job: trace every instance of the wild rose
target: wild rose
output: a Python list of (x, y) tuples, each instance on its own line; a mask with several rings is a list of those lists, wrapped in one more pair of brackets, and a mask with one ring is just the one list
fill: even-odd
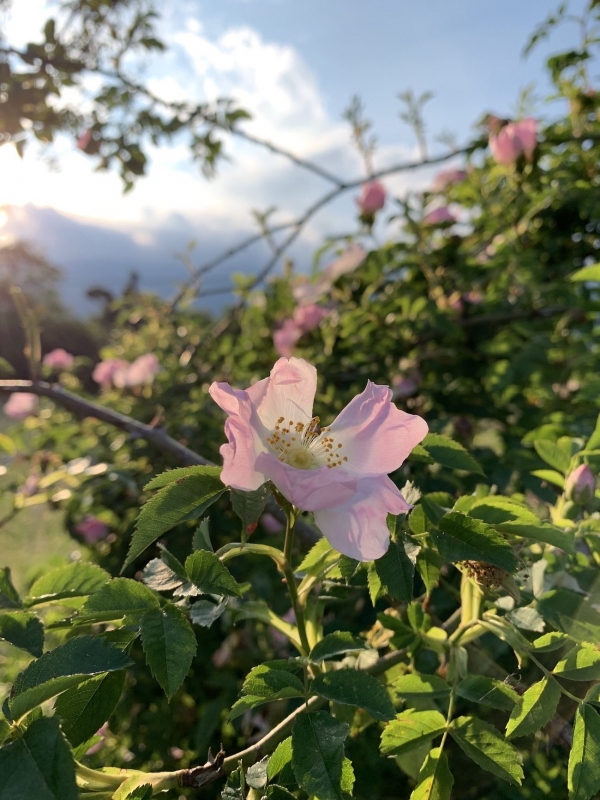
[(530, 161), (537, 143), (537, 121), (532, 118), (526, 118), (517, 122), (510, 123), (501, 128), (497, 134), (492, 133), (489, 138), (489, 144), (494, 160), (498, 163), (504, 165), (513, 165), (523, 152)]
[(291, 356), (298, 341), (302, 335), (302, 331), (292, 319), (285, 319), (281, 327), (276, 330), (273, 335), (273, 341), (274, 347), (278, 355), (287, 358)]
[(220, 447), (224, 465), (221, 477), (225, 485), (251, 492), (270, 479), (288, 501), (301, 510), (312, 511), (317, 525), (333, 547), (345, 555), (365, 562), (385, 555), (389, 544), (387, 514), (405, 513), (410, 507), (387, 474), (397, 469), (426, 434), (429, 427), (422, 418), (398, 410), (391, 402), (392, 393), (389, 388), (368, 382), (365, 390), (351, 401), (330, 426), (321, 429), (319, 419), (312, 414), (317, 378), (316, 369), (302, 358), (280, 358), (273, 367), (270, 376), (243, 390), (234, 389), (226, 383), (213, 383), (209, 390), (212, 397), (227, 414), (225, 432), (229, 443)]
[(565, 484), (565, 494), (568, 499), (580, 504), (588, 503), (594, 497), (595, 491), (595, 479), (590, 467), (586, 464), (582, 464), (567, 476)]
[(121, 370), (125, 369), (129, 366), (128, 362), (122, 359), (111, 358), (101, 361), (96, 365), (92, 374), (93, 380), (105, 387), (109, 387), (113, 382), (114, 375)]
[(324, 295), (329, 293), (333, 285), (341, 276), (352, 272), (360, 266), (367, 256), (367, 252), (361, 245), (353, 243), (336, 259), (325, 267), (316, 283), (311, 283), (305, 279), (293, 288), (293, 296), (299, 304), (308, 305), (315, 303)]
[(75, 531), (80, 534), (86, 543), (90, 544), (94, 544), (106, 538), (109, 532), (107, 525), (95, 516), (88, 515), (79, 523), (75, 527)]
[(113, 381), (116, 387), (122, 388), (127, 386), (131, 387), (145, 384), (149, 384), (153, 382), (155, 375), (160, 371), (160, 365), (157, 356), (152, 353), (147, 353), (137, 358), (126, 368), (116, 371), (113, 377)]
[(72, 368), (74, 361), (74, 356), (61, 348), (53, 350), (45, 355), (43, 359), (43, 364), (51, 369), (60, 370), (67, 370)]
[(38, 399), (36, 395), (28, 393), (14, 392), (4, 405), (3, 410), (5, 415), (14, 420), (21, 421), (34, 413), (38, 404)]
[(384, 207), (386, 199), (386, 190), (382, 183), (376, 180), (363, 183), (360, 194), (356, 201), (362, 216), (371, 217), (378, 211)]
[(310, 304), (306, 305), (300, 305), (295, 308), (293, 315), (293, 321), (300, 330), (304, 333), (310, 332), (316, 328), (328, 313), (326, 309), (315, 304)]
[(447, 169), (449, 170), (444, 170), (437, 174), (432, 185), (432, 192), (439, 193), (445, 191), (450, 186), (457, 183), (460, 183), (468, 177), (468, 173), (462, 169)]
[(448, 223), (452, 224), (456, 222), (456, 219), (447, 206), (441, 206), (427, 213), (421, 222), (425, 225), (438, 225)]

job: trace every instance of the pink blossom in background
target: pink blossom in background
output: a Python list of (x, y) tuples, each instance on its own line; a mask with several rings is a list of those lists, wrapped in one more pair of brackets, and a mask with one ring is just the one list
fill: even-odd
[(5, 415), (14, 420), (21, 421), (34, 413), (38, 404), (38, 399), (36, 395), (28, 393), (14, 392), (4, 405), (3, 410)]
[(76, 147), (83, 151), (87, 148), (92, 139), (92, 131), (88, 129), (83, 132), (76, 140)]
[(108, 536), (109, 530), (106, 524), (96, 517), (88, 515), (79, 523), (75, 527), (75, 531), (80, 534), (86, 543), (91, 544), (95, 544)]
[(386, 190), (382, 183), (376, 180), (363, 183), (360, 194), (356, 201), (362, 215), (371, 216), (384, 207), (386, 199)]
[(586, 464), (582, 464), (570, 473), (565, 482), (565, 493), (567, 497), (577, 503), (587, 503), (594, 497), (595, 491), (595, 479), (590, 467)]
[(293, 296), (299, 304), (308, 305), (315, 303), (324, 295), (329, 293), (333, 285), (341, 276), (352, 272), (360, 266), (367, 256), (367, 252), (361, 245), (353, 243), (335, 260), (324, 268), (317, 282), (312, 283), (305, 279), (294, 287)]
[(310, 332), (316, 328), (327, 314), (329, 312), (322, 307), (315, 304), (300, 305), (295, 308), (293, 315), (293, 321), (297, 326), (304, 333)]
[(101, 750), (104, 745), (105, 740), (110, 733), (107, 722), (105, 722), (95, 735), (101, 737), (101, 740), (92, 745), (86, 752), (85, 755), (88, 756), (93, 755)]
[(447, 206), (442, 206), (433, 210), (426, 214), (422, 221), (426, 225), (437, 225), (445, 223), (456, 223), (456, 219)]
[(396, 376), (392, 382), (392, 399), (395, 401), (415, 394), (418, 390), (420, 383), (418, 376)]
[(469, 176), (465, 169), (448, 169), (440, 172), (434, 179), (432, 186), (432, 191), (438, 193), (443, 191), (453, 184), (462, 182)]
[(365, 390), (351, 401), (330, 426), (322, 428), (312, 413), (317, 377), (316, 369), (302, 358), (280, 358), (268, 377), (244, 390), (233, 389), (226, 383), (213, 383), (208, 392), (227, 415), (225, 430), (228, 441), (220, 450), (224, 463), (221, 477), (225, 485), (251, 492), (270, 479), (291, 504), (300, 509), (313, 512), (316, 523), (333, 548), (350, 557), (369, 562), (384, 555), (389, 545), (387, 513), (404, 513), (411, 508), (387, 474), (397, 469), (426, 434), (429, 427), (422, 418), (400, 411), (391, 402), (392, 392), (389, 388), (368, 382)]
[(284, 530), (284, 526), (271, 514), (267, 512), (260, 517), (260, 521), (265, 530), (270, 534), (274, 535), (279, 533)]
[(72, 368), (74, 361), (74, 356), (61, 348), (58, 348), (46, 354), (43, 359), (43, 364), (48, 367), (58, 370), (67, 370)]
[(537, 121), (532, 118), (526, 118), (517, 122), (510, 123), (501, 128), (497, 134), (490, 134), (489, 143), (493, 158), (498, 163), (504, 165), (514, 164), (519, 156), (523, 153), (530, 160), (537, 144)]
[(481, 305), (483, 301), (483, 297), (482, 293), (476, 290), (472, 290), (467, 293), (462, 294), (462, 298), (463, 302), (472, 305), (477, 306)]
[(287, 358), (291, 356), (295, 347), (303, 332), (294, 321), (293, 319), (285, 319), (281, 327), (274, 332), (273, 337), (274, 348), (279, 355)]
[(93, 380), (105, 387), (110, 386), (113, 382), (114, 375), (121, 370), (125, 369), (129, 366), (128, 362), (122, 359), (112, 358), (101, 361), (96, 365), (92, 374)]
[(122, 388), (128, 386), (135, 386), (152, 383), (156, 374), (160, 371), (160, 365), (157, 356), (152, 353), (147, 353), (137, 358), (126, 368), (116, 371), (113, 377), (113, 381), (116, 387)]

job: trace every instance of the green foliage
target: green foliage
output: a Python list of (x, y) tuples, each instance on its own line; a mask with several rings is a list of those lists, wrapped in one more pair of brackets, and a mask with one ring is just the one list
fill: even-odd
[(83, 682), (65, 691), (57, 697), (55, 704), (55, 711), (61, 720), (61, 727), (65, 735), (73, 747), (87, 742), (102, 725), (111, 716), (122, 694), (125, 676), (124, 672), (110, 672), (105, 674), (101, 674)]
[(310, 660), (315, 663), (325, 660), (333, 658), (337, 656), (362, 649), (366, 646), (365, 642), (346, 631), (339, 631), (327, 635), (320, 640), (312, 649), (310, 653)]
[(554, 715), (561, 696), (560, 687), (552, 677), (545, 677), (537, 683), (533, 684), (523, 695), (517, 703), (511, 714), (506, 730), (507, 738), (529, 735), (547, 724)]
[(372, 676), (360, 670), (341, 669), (333, 672), (325, 673), (317, 676), (311, 685), (311, 692), (320, 695), (333, 702), (362, 708), (375, 719), (384, 721), (392, 719), (395, 714), (394, 708), (384, 687)]
[(460, 717), (453, 722), (450, 728), (450, 734), (468, 756), (482, 768), (511, 783), (521, 784), (523, 777), (523, 772), (520, 755), (517, 750), (504, 740), (499, 732), (492, 726), (475, 717)]
[(0, 614), (0, 638), (15, 646), (25, 650), (35, 657), (42, 656), (44, 637), (44, 629), (41, 621), (36, 615), (28, 612), (16, 611), (12, 613)]
[(292, 734), (292, 765), (298, 785), (309, 795), (315, 795), (324, 800), (342, 800), (342, 792), (344, 752), (344, 742), (349, 732), (348, 724), (336, 722), (327, 712), (317, 712), (310, 714), (304, 714), (297, 719)]
[(206, 550), (200, 550), (187, 557), (185, 564), (185, 569), (190, 581), (203, 593), (233, 596), (240, 596), (241, 588), (229, 571), (221, 562), (217, 556)]
[(434, 748), (428, 754), (419, 773), (417, 785), (409, 800), (450, 800), (454, 781), (448, 765), (447, 755), (439, 748)]
[(446, 729), (446, 721), (439, 711), (427, 711), (407, 710), (397, 716), (395, 720), (385, 727), (381, 739), (381, 752), (385, 755), (402, 755), (431, 742)]
[(432, 531), (433, 538), (441, 554), (446, 561), (455, 562), (470, 560), (486, 562), (494, 565), (508, 572), (513, 572), (516, 568), (517, 562), (509, 544), (490, 526), (457, 512), (450, 512), (442, 517), (439, 522), (439, 533)]
[(569, 800), (588, 800), (600, 790), (600, 774), (598, 770), (598, 760), (600, 756), (600, 715), (590, 706), (584, 703), (576, 710), (572, 747), (569, 758), (568, 773)]
[(140, 620), (141, 639), (148, 664), (153, 674), (160, 684), (169, 700), (180, 687), (188, 672), (197, 646), (196, 637), (185, 615), (176, 607), (167, 603), (163, 608), (157, 608), (147, 611)]
[(84, 564), (75, 563), (55, 569), (39, 578), (30, 588), (26, 602), (30, 605), (56, 600), (90, 595), (102, 588), (110, 579), (110, 575), (98, 566), (93, 564)]

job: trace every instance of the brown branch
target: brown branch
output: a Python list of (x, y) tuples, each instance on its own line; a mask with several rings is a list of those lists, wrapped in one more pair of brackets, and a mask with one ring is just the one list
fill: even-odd
[[(164, 429), (139, 422), (130, 417), (91, 401), (82, 398), (58, 386), (39, 381), (13, 380), (0, 380), (0, 393), (23, 392), (47, 397), (82, 418), (91, 417), (102, 421), (127, 432), (134, 437), (143, 439), (151, 444), (158, 450), (171, 456), (179, 463), (186, 466), (201, 465), (214, 465), (212, 462), (178, 442), (167, 434)], [(302, 539), (309, 544), (314, 544), (320, 537), (319, 533), (304, 520), (299, 519), (296, 528)], [(286, 515), (272, 498), (265, 507), (282, 525), (286, 525)]]

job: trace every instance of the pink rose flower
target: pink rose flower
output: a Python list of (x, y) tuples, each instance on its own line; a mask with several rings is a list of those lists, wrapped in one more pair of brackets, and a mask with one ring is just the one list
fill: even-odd
[(16, 420), (21, 421), (34, 413), (38, 404), (38, 399), (36, 395), (28, 393), (14, 392), (10, 397), (3, 407), (4, 414), (10, 418)]
[(109, 387), (113, 382), (114, 375), (121, 370), (125, 369), (129, 366), (128, 362), (122, 359), (111, 358), (102, 361), (97, 364), (92, 374), (93, 380), (105, 387)]
[(298, 341), (302, 335), (302, 331), (294, 321), (293, 319), (285, 319), (281, 327), (274, 332), (273, 337), (274, 348), (279, 355), (287, 358), (291, 356)]
[(127, 368), (116, 371), (113, 377), (113, 381), (116, 386), (121, 388), (127, 386), (135, 386), (152, 383), (155, 375), (160, 371), (160, 365), (158, 359), (154, 353), (147, 353), (134, 360)]
[(293, 321), (304, 334), (317, 328), (320, 323), (327, 314), (327, 310), (322, 307), (315, 304), (297, 306), (293, 314)]
[(434, 179), (432, 186), (432, 191), (437, 193), (442, 192), (452, 185), (463, 181), (468, 177), (468, 173), (462, 169), (448, 169), (440, 172)]
[(353, 243), (335, 260), (325, 267), (316, 283), (311, 283), (306, 280), (293, 288), (293, 296), (300, 305), (309, 305), (317, 302), (323, 295), (328, 294), (332, 286), (342, 275), (350, 273), (357, 269), (367, 256), (367, 252), (360, 244)]
[(330, 426), (320, 429), (318, 418), (312, 416), (317, 377), (316, 369), (302, 358), (280, 358), (273, 367), (270, 376), (243, 390), (234, 389), (226, 383), (213, 383), (209, 390), (212, 397), (227, 414), (225, 432), (229, 443), (220, 447), (224, 465), (221, 477), (226, 486), (253, 492), (269, 479), (296, 508), (314, 512), (315, 522), (331, 545), (345, 555), (365, 562), (385, 555), (389, 544), (387, 513), (404, 513), (411, 508), (387, 474), (397, 469), (426, 434), (429, 427), (422, 418), (398, 410), (391, 402), (392, 393), (389, 388), (368, 382), (365, 390), (351, 401)]
[(61, 348), (58, 348), (46, 354), (43, 359), (44, 365), (57, 370), (67, 370), (72, 368), (74, 361), (74, 356)]
[(590, 467), (586, 464), (582, 464), (570, 473), (565, 482), (565, 493), (568, 499), (572, 500), (577, 503), (587, 503), (594, 497), (595, 491), (595, 479)]
[(423, 217), (422, 223), (426, 225), (438, 225), (448, 223), (454, 224), (457, 220), (450, 211), (447, 206), (441, 206), (431, 211)]
[(107, 525), (95, 516), (88, 515), (79, 523), (75, 527), (75, 531), (80, 534), (86, 543), (90, 544), (94, 544), (105, 538), (109, 532)]
[(362, 215), (367, 216), (371, 216), (384, 207), (386, 199), (386, 190), (382, 183), (376, 180), (372, 180), (362, 185), (360, 194), (356, 201)]
[(537, 121), (532, 118), (526, 118), (517, 122), (510, 123), (501, 128), (497, 134), (490, 134), (489, 143), (493, 158), (498, 163), (504, 165), (514, 164), (519, 156), (524, 153), (527, 159), (531, 160), (534, 151), (537, 143)]

